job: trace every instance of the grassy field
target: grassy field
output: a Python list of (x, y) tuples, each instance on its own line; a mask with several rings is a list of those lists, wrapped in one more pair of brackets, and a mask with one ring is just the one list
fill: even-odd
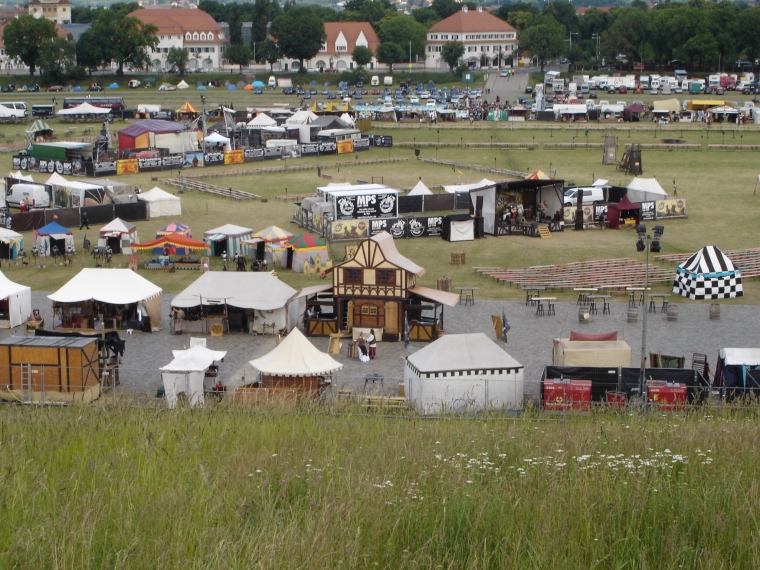
[(760, 563), (757, 514), (760, 499), (754, 474), (760, 467), (754, 448), (760, 429), (754, 416), (696, 412), (686, 417), (595, 415), (582, 418), (546, 418), (522, 421), (502, 417), (472, 421), (413, 420), (366, 417), (225, 412), (161, 412), (124, 408), (18, 408), (5, 409), (0, 417), (1, 511), (0, 566), (7, 568), (558, 568), (752, 568)]

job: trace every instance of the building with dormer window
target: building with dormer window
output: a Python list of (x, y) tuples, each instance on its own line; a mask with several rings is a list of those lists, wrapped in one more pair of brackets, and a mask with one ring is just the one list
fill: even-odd
[[(325, 69), (344, 70), (353, 69), (357, 67), (352, 58), (352, 53), (357, 46), (363, 46), (368, 48), (375, 54), (380, 44), (380, 40), (369, 22), (325, 22), (326, 40), (317, 55), (313, 59), (303, 62), (310, 69)], [(299, 61), (283, 58), (273, 68), (285, 71), (299, 70)], [(379, 66), (375, 57), (366, 69), (375, 69)]]
[(158, 29), (157, 35), (159, 42), (150, 55), (152, 69), (157, 72), (168, 69), (166, 61), (170, 47), (186, 48), (189, 52), (188, 70), (192, 71), (197, 69), (216, 70), (222, 67), (225, 47), (228, 43), (223, 28), (208, 14), (199, 9), (157, 8), (141, 9), (129, 14), (145, 23), (155, 25)]
[(29, 0), (27, 7), (28, 14), (36, 18), (43, 17), (58, 24), (71, 24), (71, 4), (70, 0)]
[(475, 10), (470, 10), (464, 5), (462, 10), (432, 26), (427, 32), (426, 51), (426, 68), (448, 70), (449, 66), (441, 57), (441, 51), (444, 44), (450, 41), (462, 42), (465, 47), (465, 52), (461, 59), (471, 68), (490, 67), (498, 67), (511, 58), (517, 47), (517, 32), (511, 25), (479, 7)]

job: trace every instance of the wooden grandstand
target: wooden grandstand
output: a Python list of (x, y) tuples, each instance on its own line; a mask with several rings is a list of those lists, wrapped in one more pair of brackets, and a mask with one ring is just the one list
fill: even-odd
[[(760, 248), (753, 248), (749, 249), (722, 251), (733, 263), (736, 269), (741, 270), (743, 278), (760, 277)], [(655, 260), (679, 264), (687, 260), (694, 253), (684, 253), (682, 254), (669, 254), (656, 256)]]

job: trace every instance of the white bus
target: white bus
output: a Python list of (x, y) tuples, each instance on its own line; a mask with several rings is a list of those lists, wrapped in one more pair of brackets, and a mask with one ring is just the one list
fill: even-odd
[(0, 112), (0, 116), (13, 116), (17, 118), (27, 118), (27, 104), (23, 102), (0, 102), (0, 106), (1, 106), (10, 111), (11, 112), (5, 111)]

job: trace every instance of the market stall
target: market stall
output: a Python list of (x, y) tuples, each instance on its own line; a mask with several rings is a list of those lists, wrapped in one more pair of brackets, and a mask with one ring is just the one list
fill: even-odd
[(254, 230), (230, 224), (229, 224), (204, 232), (204, 239), (211, 247), (211, 256), (219, 257), (225, 254), (229, 257), (239, 254), (248, 257), (249, 246), (243, 242), (251, 238)]
[(213, 388), (213, 382), (216, 378), (219, 363), (226, 357), (227, 351), (214, 351), (200, 345), (195, 345), (186, 350), (172, 350), (174, 358), (168, 365), (161, 368), (165, 396), (168, 408), (173, 409), (177, 407), (180, 402), (186, 401), (191, 408), (204, 406), (205, 392)]
[(718, 248), (714, 246), (705, 246), (677, 267), (672, 292), (693, 300), (716, 299), (725, 299), (743, 296), (742, 271), (736, 269), (732, 261)]
[(24, 240), (22, 235), (9, 229), (0, 228), (0, 259), (17, 259), (19, 255), (24, 249)]
[(54, 246), (62, 256), (69, 247), (74, 247), (74, 242), (73, 233), (69, 230), (56, 222), (52, 222), (33, 232), (33, 237), (35, 244), (38, 249), (39, 255), (44, 257), (52, 255)]
[(31, 298), (31, 288), (11, 281), (0, 271), (0, 328), (14, 328), (23, 324), (32, 315)]
[(181, 216), (181, 200), (179, 197), (169, 193), (157, 187), (155, 187), (149, 191), (137, 195), (137, 200), (147, 202), (149, 218), (165, 216)]
[(625, 224), (627, 222), (631, 225), (638, 225), (641, 220), (641, 204), (631, 202), (628, 196), (624, 196), (619, 203), (608, 205), (607, 212), (608, 227), (611, 229), (620, 229), (621, 224)]
[(282, 254), (281, 262), (283, 267), (289, 268), (296, 272), (311, 272), (321, 273), (333, 266), (329, 258), (329, 251), (325, 242), (316, 238), (309, 234), (302, 234), (292, 238), (287, 244)]
[(109, 247), (113, 253), (132, 254), (132, 244), (138, 242), (137, 228), (134, 225), (119, 218), (116, 218), (101, 228), (99, 235), (98, 246), (103, 247)]

